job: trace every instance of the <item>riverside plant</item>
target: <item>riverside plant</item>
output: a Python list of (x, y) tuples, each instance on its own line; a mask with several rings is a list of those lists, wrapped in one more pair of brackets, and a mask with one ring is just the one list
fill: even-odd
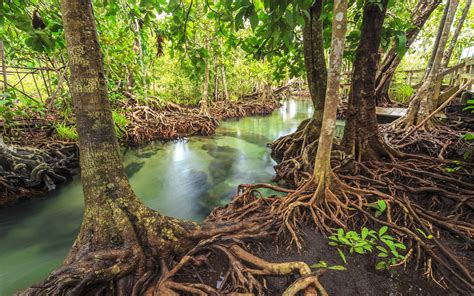
[(406, 246), (388, 233), (389, 228), (387, 226), (383, 226), (377, 231), (363, 227), (360, 233), (353, 231), (346, 231), (341, 228), (337, 230), (337, 232), (329, 237), (329, 245), (336, 247), (344, 263), (347, 264), (347, 259), (342, 249), (348, 249), (351, 254), (355, 252), (362, 255), (366, 254), (370, 254), (374, 252), (378, 252), (377, 256), (378, 258), (375, 268), (379, 270), (382, 269), (387, 269), (392, 266), (396, 265), (404, 260), (406, 257), (399, 252), (406, 250)]

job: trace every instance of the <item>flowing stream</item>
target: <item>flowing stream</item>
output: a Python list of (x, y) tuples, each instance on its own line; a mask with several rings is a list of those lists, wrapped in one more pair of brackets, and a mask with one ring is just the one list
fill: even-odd
[[(153, 143), (140, 148), (125, 150), (123, 156), (125, 169), (134, 190), (146, 205), (166, 215), (188, 220), (201, 221), (213, 207), (226, 204), (235, 192), (238, 184), (262, 182), (270, 182), (274, 174), (273, 167), (275, 163), (271, 158), (266, 144), (279, 137), (295, 130), (300, 122), (312, 114), (313, 108), (310, 100), (287, 100), (280, 109), (274, 111), (270, 116), (260, 117), (249, 117), (239, 120), (222, 122), (215, 135), (210, 137), (193, 137), (183, 141), (164, 143)], [(0, 209), (0, 296), (9, 295), (45, 278), (52, 270), (60, 265), (73, 242), (81, 224), (83, 209), (83, 194), (80, 180), (77, 175), (73, 181), (45, 198), (21, 203), (11, 207)]]

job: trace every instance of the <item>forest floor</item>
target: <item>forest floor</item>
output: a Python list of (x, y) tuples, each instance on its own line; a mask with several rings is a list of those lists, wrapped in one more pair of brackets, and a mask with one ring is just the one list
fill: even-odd
[[(29, 199), (43, 195), (50, 191), (55, 189), (57, 185), (70, 180), (72, 176), (78, 172), (78, 153), (77, 144), (73, 141), (66, 141), (60, 138), (53, 123), (63, 121), (63, 119), (53, 116), (42, 118), (38, 116), (18, 125), (7, 129), (3, 136), (6, 145), (2, 144), (0, 148), (5, 149), (11, 160), (9, 164), (0, 167), (0, 207), (12, 204), (20, 200)], [(208, 136), (213, 135), (222, 120), (243, 118), (247, 116), (268, 115), (281, 106), (279, 99), (281, 94), (277, 92), (270, 98), (260, 100), (258, 94), (251, 95), (240, 100), (227, 102), (221, 101), (211, 103), (208, 109), (208, 114), (200, 114), (199, 107), (187, 106), (170, 103), (156, 103), (150, 102), (146, 105), (131, 100), (125, 105), (120, 106), (127, 118), (127, 124), (125, 130), (121, 130), (122, 136), (119, 141), (125, 146), (135, 146), (144, 145), (155, 140), (162, 141), (169, 141), (197, 135)]]
[[(463, 160), (463, 153), (452, 153), (441, 144), (436, 147), (418, 145), (425, 142), (422, 138), (417, 145), (402, 147), (421, 157), (395, 162), (362, 162), (354, 170), (336, 172), (335, 176), (339, 181), (330, 190), (339, 189), (326, 197), (326, 201), (316, 205), (309, 203), (316, 189), (306, 181), (290, 189), (263, 184), (243, 185), (231, 203), (224, 207), (215, 209), (203, 223), (220, 223), (226, 225), (237, 225), (251, 221), (254, 225), (201, 242), (199, 246), (187, 255), (193, 257), (200, 264), (190, 263), (186, 265), (171, 264), (180, 267), (174, 278), (174, 282), (190, 287), (210, 287), (219, 293), (242, 292), (250, 290), (263, 290), (265, 295), (287, 295), (288, 289), (298, 286), (308, 295), (316, 295), (305, 288), (310, 279), (326, 289), (317, 295), (373, 295), (472, 295), (474, 291), (471, 275), (474, 268), (474, 254), (472, 246), (472, 206), (474, 177), (472, 159)], [(403, 260), (389, 264), (390, 268), (375, 268), (382, 258), (378, 250), (361, 255), (350, 251), (347, 245), (330, 246), (327, 235), (335, 234), (338, 229), (347, 233), (351, 230), (361, 235), (363, 227), (380, 232), (383, 225), (396, 241), (403, 244)], [(472, 114), (451, 111), (446, 122), (451, 128), (472, 129)], [(376, 213), (372, 207), (382, 199), (387, 206), (386, 212)], [(449, 170), (444, 167), (453, 160), (464, 168)], [(311, 266), (311, 273), (303, 273), (295, 266)], [(282, 194), (272, 196), (267, 192), (269, 188)], [(295, 231), (301, 248), (299, 248), (291, 231)], [(311, 176), (311, 171), (302, 171), (300, 176)], [(237, 250), (243, 248), (248, 254)]]
[[(328, 239), (319, 232), (307, 225), (303, 225), (301, 231), (305, 246), (299, 253), (295, 248), (283, 242), (275, 242), (276, 236), (266, 238), (247, 245), (247, 250), (254, 255), (271, 263), (304, 262), (310, 266), (324, 260), (330, 266), (344, 266), (346, 270), (336, 270), (326, 269), (320, 278), (320, 282), (329, 295), (434, 295), (456, 295), (439, 287), (416, 269), (413, 263), (392, 268), (388, 270), (378, 270), (374, 268), (378, 257), (374, 255), (347, 254), (347, 264), (344, 265), (340, 256), (337, 249), (328, 245)], [(213, 253), (208, 259), (207, 264), (192, 270), (184, 270), (176, 276), (176, 282), (200, 282), (215, 288), (221, 288), (220, 284), (229, 268), (229, 262)], [(299, 276), (267, 276), (260, 278), (267, 289), (266, 295), (281, 295)]]

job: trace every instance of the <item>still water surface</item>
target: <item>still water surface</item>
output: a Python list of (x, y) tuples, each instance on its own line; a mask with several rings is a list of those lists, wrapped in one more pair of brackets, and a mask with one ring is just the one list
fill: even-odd
[[(300, 121), (310, 116), (313, 112), (311, 101), (289, 100), (284, 102), (282, 107), (269, 116), (261, 117), (249, 117), (236, 121), (224, 121), (212, 137), (193, 137), (185, 141), (165, 143), (154, 143), (141, 148), (124, 150), (124, 166), (133, 188), (146, 205), (167, 215), (183, 219), (201, 221), (213, 207), (227, 203), (236, 190), (238, 183), (270, 182), (274, 173), (273, 168), (274, 163), (266, 144), (279, 137), (295, 130)], [(14, 292), (41, 280), (56, 267), (60, 265), (72, 244), (81, 224), (83, 209), (83, 194), (79, 177), (75, 177), (71, 183), (62, 187), (47, 198), (24, 203), (0, 210), (0, 295), (10, 295)]]

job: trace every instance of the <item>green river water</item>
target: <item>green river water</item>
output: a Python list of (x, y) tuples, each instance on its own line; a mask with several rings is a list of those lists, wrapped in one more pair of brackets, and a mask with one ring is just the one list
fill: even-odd
[[(271, 158), (266, 144), (279, 137), (294, 131), (300, 122), (312, 114), (312, 101), (286, 100), (280, 109), (265, 117), (249, 117), (236, 121), (224, 121), (218, 129), (215, 136), (207, 137), (193, 137), (185, 141), (163, 143), (154, 143), (141, 148), (124, 150), (124, 166), (133, 188), (146, 205), (167, 215), (189, 220), (200, 221), (208, 214), (213, 207), (227, 203), (236, 190), (238, 184), (245, 183), (270, 182), (274, 174), (273, 167), (275, 163)], [(83, 208), (83, 195), (80, 180), (77, 175), (72, 182), (62, 187), (46, 198), (22, 203), (11, 207), (0, 209), (0, 295), (8, 295), (43, 279), (55, 268), (59, 266), (72, 244), (81, 224)]]

